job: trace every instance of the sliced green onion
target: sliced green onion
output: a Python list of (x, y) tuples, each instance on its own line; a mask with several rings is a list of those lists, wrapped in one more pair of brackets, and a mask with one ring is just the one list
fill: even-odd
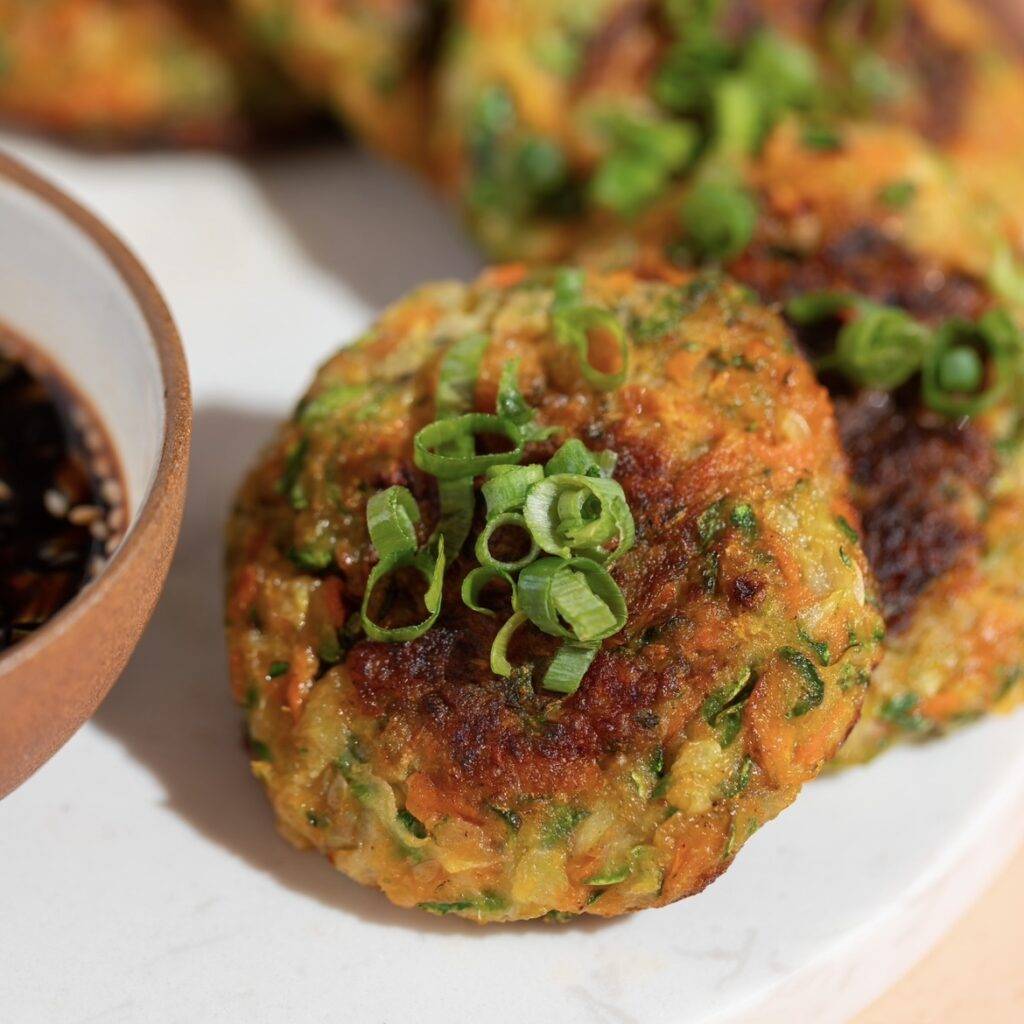
[(855, 384), (862, 387), (892, 390), (903, 384), (920, 369), (931, 340), (931, 332), (902, 310), (877, 306), (863, 307), (859, 316), (840, 330), (834, 354), (819, 363), (822, 368), (836, 368)]
[(504, 624), (495, 637), (490, 654), (490, 667), (492, 672), (498, 676), (507, 677), (511, 676), (513, 668), (507, 657), (507, 651), (514, 633), (527, 621), (527, 617), (524, 613), (516, 611)]
[(544, 479), (544, 470), (540, 465), (533, 464), (524, 466), (498, 466), (488, 470), (486, 480), (481, 488), (486, 504), (488, 518), (507, 512), (522, 510), (528, 492), (533, 485)]
[[(515, 572), (532, 562), (539, 553), (540, 549), (522, 514), (514, 512), (504, 512), (489, 519), (477, 539), (475, 549), (477, 560), (484, 566), (511, 572)], [(520, 558), (510, 562), (504, 562), (494, 557), (489, 547), (491, 537), (496, 530), (508, 527), (518, 528), (525, 532), (530, 541), (527, 553)]]
[[(436, 421), (422, 428), (414, 437), (414, 461), (419, 468), (443, 480), (455, 480), (480, 474), (492, 466), (519, 463), (523, 454), (522, 433), (517, 425), (499, 416), (487, 414), (469, 413), (457, 417)], [(450, 445), (464, 438), (472, 439), (479, 434), (502, 434), (512, 442), (513, 447), (510, 451), (491, 454), (448, 454)]]
[[(382, 642), (402, 642), (415, 639), (425, 634), (436, 622), (441, 608), (442, 590), (445, 568), (444, 540), (439, 538), (436, 557), (427, 551), (395, 553), (383, 556), (371, 572), (366, 587), (361, 608), (361, 619), (364, 630), (370, 639)], [(416, 568), (428, 582), (428, 588), (423, 599), (428, 615), (418, 623), (392, 628), (380, 626), (371, 619), (368, 610), (373, 593), (380, 582), (393, 572), (406, 567)]]
[[(446, 353), (441, 365), (435, 399), (437, 418), (442, 421), (472, 411), (475, 389), (481, 361), (489, 340), (485, 334), (473, 334), (454, 343)], [(472, 477), (462, 479), (437, 481), (440, 513), (435, 535), (444, 538), (447, 551), (454, 557), (462, 550), (471, 529), (475, 500)], [(455, 458), (465, 458), (473, 455), (475, 450), (472, 436), (460, 433), (440, 450), (442, 454)]]
[(1021, 334), (1007, 314), (1002, 311), (991, 311), (976, 323), (958, 319), (947, 321), (938, 331), (936, 342), (925, 363), (923, 375), (923, 396), (925, 404), (935, 411), (952, 418), (976, 416), (986, 411), (1003, 398), (1009, 390), (1022, 348)]
[(600, 649), (600, 642), (595, 642), (583, 644), (566, 641), (561, 646), (550, 663), (543, 680), (543, 688), (568, 695), (576, 692), (584, 676)]
[(545, 440), (558, 431), (559, 427), (541, 427), (536, 424), (536, 411), (527, 404), (518, 386), (518, 376), (519, 360), (514, 360), (504, 366), (500, 379), (497, 400), (497, 413), (520, 427), (525, 442)]
[(545, 466), (545, 475), (551, 476), (561, 474), (579, 474), (591, 477), (609, 478), (613, 475), (617, 459), (616, 453), (609, 450), (596, 453), (592, 452), (578, 439), (573, 438), (568, 440), (558, 449)]
[(438, 419), (447, 418), (471, 411), (474, 404), (474, 395), (482, 359), (490, 340), (488, 335), (477, 333), (458, 340), (447, 351), (441, 364), (435, 396), (436, 415)]
[(740, 254), (750, 243), (757, 223), (758, 211), (752, 195), (740, 186), (723, 181), (707, 180), (697, 185), (685, 200), (681, 213), (682, 223), (687, 235), (689, 245), (698, 259), (727, 261)]
[(859, 387), (892, 390), (899, 387), (920, 370), (932, 341), (932, 333), (903, 310), (876, 304), (858, 296), (840, 292), (824, 291), (797, 297), (787, 304), (786, 313), (793, 322), (804, 324), (836, 316), (852, 309), (855, 316), (839, 330), (834, 352), (817, 363), (818, 369), (838, 371)]
[(818, 291), (794, 297), (786, 303), (785, 310), (787, 317), (798, 324), (806, 324), (836, 316), (863, 301), (858, 296), (838, 291)]
[[(534, 539), (545, 552), (567, 558), (579, 554), (603, 563), (612, 564), (635, 544), (635, 524), (621, 486), (615, 481), (585, 476), (581, 474), (557, 474), (547, 477), (529, 490), (524, 508), (525, 520)], [(617, 545), (609, 550), (606, 546), (614, 541)]]
[(534, 625), (549, 635), (581, 642), (599, 641), (619, 631), (626, 623), (626, 606), (620, 590), (606, 569), (592, 560), (585, 558), (565, 559), (547, 556), (532, 563), (520, 571), (518, 592), (520, 607)]
[(366, 513), (370, 539), (382, 560), (391, 556), (408, 554), (416, 550), (417, 542), (415, 525), (420, 521), (420, 511), (411, 493), (405, 487), (393, 486), (373, 495), (368, 501)]
[(583, 271), (577, 268), (565, 267), (558, 270), (555, 275), (553, 286), (554, 296), (551, 308), (551, 313), (557, 313), (569, 308), (581, 306), (585, 279), (585, 275)]
[(501, 580), (510, 586), (513, 611), (517, 610), (517, 600), (515, 580), (510, 573), (496, 566), (481, 565), (474, 569), (464, 578), (461, 590), (461, 596), (464, 603), (473, 611), (492, 617), (495, 613), (480, 603), (481, 597), (486, 587), (496, 580)]
[[(582, 374), (588, 383), (599, 390), (612, 390), (622, 385), (628, 376), (629, 364), (629, 346), (625, 330), (613, 314), (597, 307), (587, 306), (567, 308), (553, 314), (553, 323), (556, 337), (559, 342), (575, 348), (579, 356)], [(591, 334), (596, 332), (607, 332), (612, 338), (618, 349), (620, 368), (613, 372), (603, 372), (590, 362)]]

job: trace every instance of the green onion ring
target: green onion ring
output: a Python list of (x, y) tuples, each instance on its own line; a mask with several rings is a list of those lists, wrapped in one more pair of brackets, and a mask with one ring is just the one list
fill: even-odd
[(583, 644), (566, 641), (561, 646), (549, 665), (542, 683), (543, 687), (552, 691), (570, 695), (578, 689), (583, 677), (599, 651), (601, 645), (596, 642)]
[[(612, 390), (621, 386), (627, 378), (629, 369), (629, 346), (625, 330), (615, 316), (608, 311), (597, 307), (586, 306), (565, 309), (553, 313), (553, 324), (557, 340), (576, 349), (580, 360), (581, 371), (586, 381), (598, 390)], [(607, 373), (596, 368), (590, 361), (590, 332), (602, 330), (610, 333), (618, 346), (621, 367), (617, 372)]]
[(490, 669), (496, 675), (507, 678), (512, 675), (513, 667), (507, 657), (507, 651), (513, 635), (527, 620), (527, 615), (517, 610), (504, 624), (494, 638), (490, 654)]
[(580, 642), (599, 641), (616, 633), (625, 625), (627, 616), (625, 601), (619, 588), (605, 568), (590, 559), (546, 557), (535, 561), (519, 572), (518, 591), (520, 607), (534, 625), (549, 635)]
[(536, 422), (536, 410), (527, 404), (518, 386), (518, 370), (521, 362), (517, 359), (505, 364), (500, 377), (496, 406), (497, 414), (519, 426), (522, 432), (523, 438), (527, 442), (544, 440), (559, 431), (558, 427), (539, 427)]
[[(566, 558), (579, 553), (601, 563), (613, 564), (635, 544), (635, 524), (621, 486), (615, 481), (574, 474), (557, 474), (544, 479), (529, 490), (524, 508), (524, 517), (531, 533), (539, 546), (548, 553)], [(586, 516), (589, 503), (596, 503), (597, 514)], [(618, 545), (610, 551), (603, 547), (614, 539)]]
[[(478, 561), (483, 566), (503, 570), (507, 572), (515, 572), (532, 562), (540, 552), (540, 548), (523, 515), (515, 512), (506, 512), (489, 519), (476, 539), (475, 552)], [(490, 539), (493, 533), (503, 527), (516, 527), (522, 529), (527, 535), (530, 541), (530, 548), (525, 555), (513, 562), (504, 562), (494, 557), (489, 548)]]
[(393, 486), (371, 496), (367, 503), (366, 514), (370, 539), (382, 560), (391, 556), (410, 554), (416, 550), (417, 542), (415, 525), (420, 522), (420, 511), (411, 493), (405, 487)]
[(610, 450), (591, 452), (579, 439), (571, 438), (562, 444), (545, 466), (545, 475), (550, 476), (561, 474), (579, 474), (591, 477), (612, 478), (617, 460), (617, 454)]
[[(442, 590), (445, 568), (444, 540), (439, 538), (436, 557), (427, 551), (396, 553), (383, 556), (370, 574), (363, 597), (360, 614), (364, 631), (370, 639), (382, 642), (402, 642), (412, 640), (424, 635), (436, 622), (441, 608)], [(372, 594), (379, 583), (391, 573), (407, 566), (413, 567), (428, 580), (429, 585), (423, 599), (428, 615), (418, 623), (401, 627), (389, 628), (380, 626), (369, 617), (368, 610)]]
[(474, 404), (474, 394), (478, 378), (481, 361), (490, 340), (487, 335), (478, 333), (470, 335), (455, 342), (447, 351), (441, 364), (435, 395), (435, 415), (439, 420), (472, 411)]
[(854, 384), (863, 387), (889, 391), (898, 388), (920, 370), (931, 342), (931, 332), (902, 310), (874, 305), (863, 308), (857, 318), (843, 326), (838, 335), (835, 352), (818, 364), (819, 368), (835, 368)]
[(486, 504), (488, 519), (506, 512), (520, 510), (523, 506), (530, 488), (544, 479), (544, 470), (540, 465), (533, 464), (524, 466), (497, 466), (487, 471), (487, 479), (481, 488)]
[[(951, 418), (973, 417), (985, 412), (1003, 398), (1010, 387), (1017, 357), (1018, 331), (1006, 315), (993, 310), (976, 323), (960, 319), (948, 320), (938, 331), (935, 344), (924, 364), (922, 386), (924, 403), (934, 411)], [(989, 356), (991, 383), (983, 389), (964, 393), (948, 390), (944, 386), (944, 364), (954, 352), (970, 347), (971, 342), (983, 348)]]
[[(447, 419), (472, 411), (481, 360), (490, 338), (483, 334), (473, 334), (454, 343), (446, 353), (441, 365), (435, 398), (437, 419)], [(454, 556), (462, 550), (471, 528), (475, 502), (475, 496), (472, 478), (455, 480), (438, 480), (438, 489), (440, 516), (434, 535), (445, 538), (446, 550)], [(460, 435), (441, 450), (441, 454), (462, 459), (474, 454), (473, 438), (466, 435)]]
[[(422, 428), (414, 437), (414, 460), (417, 467), (441, 480), (456, 480), (481, 474), (491, 466), (517, 464), (523, 456), (523, 440), (520, 428), (515, 424), (499, 416), (479, 413), (468, 413), (457, 417), (435, 421)], [(471, 454), (447, 454), (448, 446), (462, 438), (472, 438), (481, 433), (503, 434), (514, 445), (511, 451), (483, 455)]]
[(510, 573), (498, 567), (481, 565), (472, 570), (464, 579), (461, 589), (461, 596), (464, 603), (473, 611), (489, 616), (494, 616), (494, 612), (479, 603), (482, 592), (487, 585), (496, 580), (501, 579), (509, 585), (511, 592), (511, 599), (513, 611), (517, 611), (517, 597), (515, 580)]

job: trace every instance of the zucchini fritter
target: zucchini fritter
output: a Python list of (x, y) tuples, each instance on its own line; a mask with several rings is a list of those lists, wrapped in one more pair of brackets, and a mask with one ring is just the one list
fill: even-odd
[(438, 15), (439, 0), (342, 0), (333, 4), (318, 0), (231, 0), (253, 36), (281, 61), (282, 65), (315, 101), (329, 104), (357, 134), (375, 150), (412, 164), (421, 163), (428, 105), (428, 56)]
[[(325, 853), (336, 867), (399, 903), (485, 922), (586, 913), (608, 916), (676, 900), (699, 891), (726, 868), (750, 834), (784, 808), (833, 755), (856, 720), (882, 632), (865, 573), (830, 403), (779, 320), (734, 285), (684, 274), (591, 273), (579, 282), (581, 300), (614, 316), (629, 341), (629, 377), (615, 390), (595, 391), (581, 373), (580, 354), (559, 341), (553, 328), (562, 276), (507, 265), (470, 284), (429, 285), (389, 309), (359, 342), (332, 358), (241, 490), (229, 527), (228, 637), (234, 695), (247, 709), (254, 772), (267, 788), (286, 838)], [(423, 537), (439, 519), (437, 486), (413, 462), (413, 435), (434, 417), (439, 366), (456, 342), (474, 336), (488, 339), (470, 400), (479, 414), (493, 411), (503, 371), (513, 363), (526, 401), (559, 436), (528, 444), (524, 463), (542, 462), (569, 437), (618, 456), (614, 474), (635, 517), (635, 544), (612, 567), (628, 611), (624, 629), (606, 641), (574, 694), (565, 697), (542, 689), (540, 670), (554, 652), (550, 638), (530, 627), (518, 630), (508, 651), (513, 673), (506, 679), (489, 669), (488, 653), (503, 619), (475, 613), (460, 598), (460, 583), (474, 560), (450, 552), (439, 619), (423, 636), (400, 644), (369, 641), (359, 630), (359, 609), (375, 559), (365, 521), (368, 497), (395, 485), (407, 487), (423, 512)]]
[(1024, 60), (984, 13), (965, 0), (910, 0), (897, 4), (836, 0), (616, 0), (457, 0), (436, 76), (432, 163), (442, 188), (457, 199), (484, 248), (499, 258), (550, 260), (572, 258), (581, 236), (632, 224), (679, 181), (719, 177), (758, 148), (772, 126), (789, 112), (799, 112), (825, 141), (831, 125), (859, 119), (901, 125), (919, 134), (966, 172), (972, 189), (987, 201), (997, 200), (1024, 248)]
[[(1024, 344), (1019, 333), (1009, 342), (1010, 385), (994, 407), (969, 417), (950, 417), (928, 407), (916, 382), (886, 390), (857, 387), (839, 374), (823, 375), (833, 394), (844, 447), (850, 457), (855, 499), (864, 525), (866, 550), (878, 583), (888, 627), (884, 660), (874, 675), (861, 721), (838, 760), (865, 760), (897, 737), (928, 737), (994, 709), (1008, 710), (1024, 699), (1024, 599)], [(795, 119), (778, 127), (744, 177), (758, 212), (750, 243), (726, 267), (768, 302), (785, 303), (823, 291), (839, 291), (905, 311), (932, 330), (951, 320), (974, 322), (997, 309), (1024, 320), (1024, 292), (999, 208), (981, 204), (946, 161), (910, 130), (869, 124), (847, 125), (823, 150)], [(603, 265), (632, 264), (645, 247), (649, 259), (690, 258), (677, 212), (681, 191), (616, 243), (597, 243), (587, 254)], [(835, 347), (839, 321), (801, 327), (800, 338), (810, 355), (821, 359)]]
[(262, 122), (285, 126), (285, 122), (302, 116), (301, 109), (263, 58), (257, 56), (237, 32), (222, 3), (179, 0), (0, 0), (0, 117), (5, 121), (98, 144), (143, 144), (210, 145), (231, 144), (249, 137)]

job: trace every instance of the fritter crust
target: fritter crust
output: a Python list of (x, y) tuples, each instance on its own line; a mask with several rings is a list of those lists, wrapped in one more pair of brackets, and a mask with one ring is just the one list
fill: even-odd
[[(608, 915), (672, 901), (698, 891), (725, 869), (749, 834), (784, 808), (834, 754), (856, 719), (882, 630), (865, 579), (831, 406), (779, 321), (735, 286), (672, 272), (589, 274), (585, 301), (614, 312), (633, 339), (630, 380), (616, 392), (593, 392), (582, 380), (575, 355), (552, 337), (550, 274), (510, 266), (489, 272), (473, 285), (430, 285), (389, 309), (361, 341), (332, 358), (241, 490), (229, 530), (228, 632), (233, 691), (247, 709), (255, 773), (265, 784), (287, 839), (323, 851), (335, 866), (362, 882), (381, 887), (394, 902), (487, 921), (582, 913)], [(411, 462), (411, 436), (432, 417), (439, 360), (453, 340), (481, 330), (491, 337), (474, 397), (479, 411), (493, 410), (500, 371), (518, 358), (523, 391), (543, 422), (619, 458), (616, 474), (636, 518), (637, 545), (614, 566), (629, 612), (627, 626), (603, 648), (575, 695), (563, 698), (535, 687), (529, 666), (553, 653), (550, 639), (529, 629), (518, 632), (510, 654), (520, 669), (507, 681), (490, 673), (487, 654), (500, 621), (468, 611), (457, 590), (473, 559), (461, 556), (447, 574), (441, 618), (421, 639), (396, 645), (369, 642), (350, 629), (374, 559), (364, 520), (367, 496), (393, 483), (408, 487), (421, 505), (427, 533), (438, 515), (434, 485)], [(821, 680), (821, 705), (800, 711), (800, 697)], [(527, 459), (546, 459), (558, 441), (532, 444)], [(715, 701), (731, 706), (732, 737), (715, 712)], [(351, 396), (339, 405), (320, 400), (327, 394)]]
[(276, 72), (245, 43), (221, 3), (202, 3), (195, 0), (65, 0), (0, 0), (0, 118), (8, 122), (101, 145), (175, 144), (200, 146), (234, 144), (250, 139), (261, 124), (280, 125), (303, 118), (303, 110), (283, 86)]

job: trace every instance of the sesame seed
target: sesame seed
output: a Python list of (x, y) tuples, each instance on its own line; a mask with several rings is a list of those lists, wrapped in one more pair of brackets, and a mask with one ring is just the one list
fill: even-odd
[(49, 514), (55, 518), (62, 518), (68, 513), (69, 507), (69, 503), (67, 497), (60, 491), (54, 488), (50, 488), (44, 492), (43, 501), (44, 506)]

